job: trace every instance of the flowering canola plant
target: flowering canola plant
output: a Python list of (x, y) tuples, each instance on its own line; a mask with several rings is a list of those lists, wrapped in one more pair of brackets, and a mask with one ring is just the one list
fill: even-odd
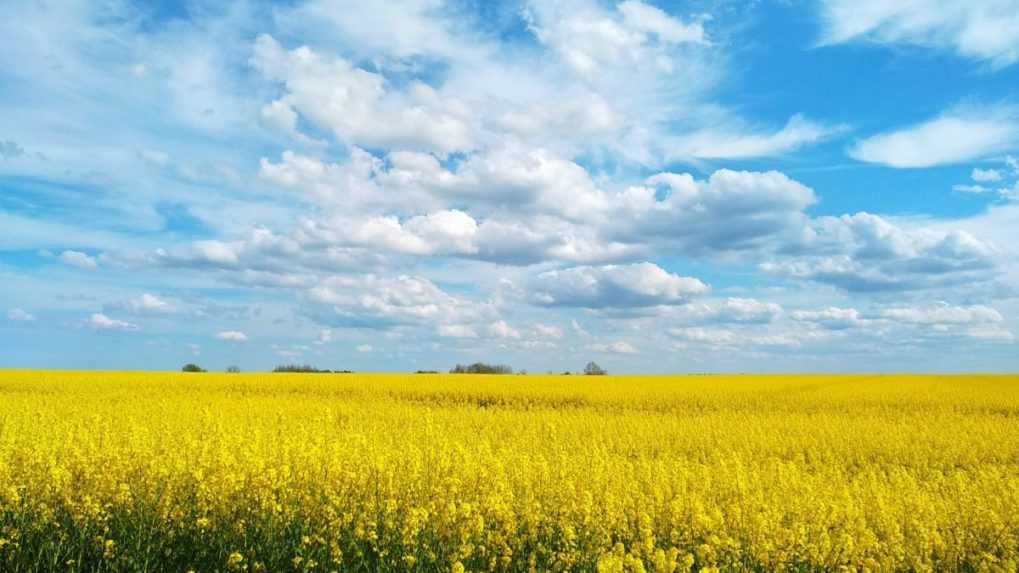
[(367, 374), (208, 374), (0, 370), (0, 571), (217, 572), (240, 571), (583, 571), (616, 572), (740, 571), (1016, 571), (1019, 561), (1019, 376), (789, 375), (591, 377)]

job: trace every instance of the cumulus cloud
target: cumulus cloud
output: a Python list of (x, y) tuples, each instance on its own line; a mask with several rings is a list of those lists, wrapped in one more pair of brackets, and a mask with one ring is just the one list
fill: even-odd
[(828, 329), (835, 330), (841, 330), (858, 326), (862, 323), (860, 313), (856, 309), (852, 308), (828, 307), (828, 308), (817, 310), (797, 310), (792, 312), (791, 316), (794, 320), (806, 322), (815, 323)]
[(8, 311), (7, 316), (8, 320), (14, 321), (27, 322), (33, 321), (37, 318), (34, 315), (20, 308), (14, 308)]
[(666, 271), (653, 263), (646, 262), (627, 265), (583, 266), (542, 272), (530, 284), (530, 298), (533, 303), (543, 306), (586, 307), (591, 308), (616, 307), (635, 307), (686, 303), (691, 297), (707, 293), (710, 289), (706, 284), (696, 278), (680, 276)]
[(444, 152), (472, 149), (474, 137), (468, 110), (461, 102), (442, 96), (433, 87), (416, 80), (403, 91), (393, 91), (383, 75), (357, 67), (340, 57), (321, 54), (304, 45), (289, 51), (271, 36), (262, 35), (256, 40), (251, 62), (266, 78), (281, 83), (286, 91), (283, 98), (271, 104), (270, 113), (276, 118), (289, 116), (292, 110), (321, 128), (332, 130), (341, 141), (360, 146), (429, 150)]
[(329, 238), (312, 235), (302, 229), (293, 234), (279, 234), (262, 227), (257, 227), (235, 240), (202, 240), (168, 250), (162, 249), (136, 257), (126, 257), (123, 262), (131, 264), (230, 271), (223, 278), (242, 284), (300, 288), (314, 282), (314, 277), (310, 273), (317, 271), (369, 270), (377, 267), (382, 260), (378, 254), (363, 249), (347, 248), (338, 244), (331, 244)]
[(373, 346), (369, 344), (360, 344), (355, 347), (355, 350), (360, 353), (369, 353), (373, 351)]
[(474, 324), (494, 315), (494, 310), (490, 304), (448, 294), (428, 279), (407, 275), (388, 277), (368, 276), (334, 276), (305, 292), (306, 313), (322, 323), (338, 326), (373, 328), (387, 328), (403, 325), (434, 325), (437, 329), (447, 325), (444, 336), (454, 333), (453, 324)]
[(463, 338), (468, 339), (479, 338), (476, 330), (472, 325), (458, 324), (447, 324), (438, 326), (437, 331), (438, 335), (445, 338)]
[(672, 308), (662, 315), (672, 321), (690, 324), (719, 323), (764, 324), (772, 322), (782, 314), (783, 310), (779, 304), (750, 298), (743, 298), (734, 297), (721, 300), (716, 300), (701, 302), (693, 302)]
[(144, 293), (138, 297), (130, 299), (127, 303), (127, 308), (135, 313), (144, 314), (167, 314), (176, 312), (177, 308), (169, 302), (155, 295), (148, 293)]
[(65, 264), (85, 269), (94, 269), (98, 267), (97, 259), (83, 252), (71, 250), (65, 250), (58, 256), (59, 260)]
[(803, 332), (780, 332), (765, 330), (752, 330), (697, 326), (697, 327), (670, 328), (665, 331), (670, 337), (676, 340), (675, 347), (681, 349), (693, 346), (709, 348), (715, 350), (725, 350), (738, 348), (779, 352), (785, 352), (803, 347), (807, 343), (817, 341), (819, 337), (813, 333)]
[(434, 154), (396, 149), (385, 156), (385, 162), (356, 147), (344, 163), (332, 163), (286, 150), (277, 164), (263, 157), (259, 174), (262, 178), (282, 186), (303, 191), (309, 198), (326, 204), (359, 205), (404, 205), (408, 199), (414, 199), (417, 205), (438, 205), (453, 201), (470, 200), (475, 207), (492, 209), (508, 207), (535, 212), (552, 213), (574, 219), (588, 216), (607, 207), (607, 196), (595, 183), (584, 167), (547, 149), (508, 142), (497, 147), (473, 153), (453, 168), (446, 168)]
[(501, 339), (518, 339), (522, 337), (520, 331), (512, 327), (502, 319), (489, 325), (487, 330), (488, 334), (494, 338)]
[(1004, 325), (1005, 319), (997, 309), (986, 305), (957, 305), (945, 302), (932, 304), (902, 303), (876, 306), (863, 310), (834, 307), (812, 310), (798, 310), (791, 313), (791, 319), (831, 331), (842, 332), (853, 330), (860, 332), (864, 337), (884, 343), (903, 344), (928, 344), (940, 340), (960, 340), (965, 339), (1001, 342), (1011, 342), (1015, 338)]
[(379, 202), (384, 196), (374, 179), (384, 168), (382, 161), (360, 148), (354, 146), (343, 163), (327, 162), (315, 157), (300, 154), (288, 149), (282, 152), (279, 162), (275, 163), (264, 157), (260, 159), (259, 177), (264, 180), (299, 193), (304, 201), (329, 205), (340, 203), (350, 206)]
[(1019, 147), (1019, 111), (1009, 107), (963, 107), (950, 110), (938, 117), (912, 126), (866, 138), (853, 145), (848, 153), (857, 160), (903, 168), (914, 168), (956, 163), (977, 159)]
[(248, 336), (243, 332), (235, 330), (226, 330), (216, 333), (215, 337), (220, 340), (236, 342), (245, 342), (248, 340)]
[(617, 197), (618, 204), (616, 230), (620, 237), (654, 237), (673, 243), (684, 252), (695, 255), (722, 252), (760, 251), (776, 241), (789, 240), (801, 234), (807, 220), (803, 210), (817, 201), (813, 190), (779, 172), (748, 172), (723, 169), (715, 172), (705, 181), (696, 180), (690, 174), (660, 173), (648, 178), (645, 186), (630, 188)]
[(971, 179), (977, 183), (971, 184), (957, 184), (953, 186), (953, 191), (976, 194), (987, 194), (992, 193), (997, 194), (999, 198), (1006, 202), (1019, 200), (1019, 162), (1011, 156), (1006, 156), (1003, 161), (1004, 165), (1000, 168), (994, 169), (986, 169), (974, 168), (971, 174)]
[(879, 216), (866, 213), (836, 217), (823, 217), (816, 220), (799, 246), (790, 246), (789, 257), (760, 264), (763, 271), (831, 284), (848, 291), (861, 292), (891, 290), (915, 290), (991, 279), (995, 273), (994, 247), (964, 230), (941, 231), (923, 228), (907, 229)]
[(478, 252), (477, 238), (479, 231), (478, 222), (461, 210), (444, 210), (409, 218), (402, 222), (396, 216), (380, 216), (357, 220), (334, 219), (325, 223), (307, 222), (302, 230), (309, 235), (340, 243), (382, 249), (397, 253), (420, 255), (453, 254), (472, 255)]
[(887, 44), (902, 43), (954, 51), (963, 56), (989, 62), (996, 67), (1015, 63), (1019, 56), (1019, 15), (1013, 0), (970, 0), (963, 2), (944, 2), (937, 0), (916, 0), (908, 2), (887, 2), (883, 0), (822, 0), (821, 15), (825, 28), (823, 43), (832, 44), (860, 40)]
[(878, 315), (883, 318), (903, 323), (916, 324), (968, 324), (999, 323), (1003, 321), (1003, 317), (996, 309), (983, 305), (957, 306), (942, 302), (936, 305), (924, 307), (907, 307), (903, 306), (884, 308), (879, 311)]
[(92, 328), (98, 330), (129, 331), (139, 330), (139, 327), (135, 324), (121, 320), (113, 319), (102, 313), (93, 313), (88, 319), (87, 324)]
[(561, 327), (554, 325), (539, 324), (534, 324), (532, 328), (534, 336), (541, 338), (559, 339), (563, 337), (563, 331)]
[(568, 2), (531, 1), (527, 13), (532, 29), (539, 41), (551, 47), (571, 68), (583, 75), (593, 75), (608, 67), (649, 65), (665, 72), (672, 72), (677, 66), (677, 55), (672, 48), (680, 44), (700, 44), (707, 41), (702, 24), (697, 21), (686, 23), (651, 5), (635, 0), (627, 0), (618, 4), (614, 12), (605, 9), (593, 2)]

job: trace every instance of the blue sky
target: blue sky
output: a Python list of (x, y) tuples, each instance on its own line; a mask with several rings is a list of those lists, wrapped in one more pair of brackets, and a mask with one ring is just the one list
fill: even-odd
[(532, 371), (576, 369), (593, 358), (611, 371), (1013, 371), (1019, 368), (1019, 246), (1019, 4), (1014, 0), (891, 3), (878, 0), (798, 2), (527, 0), (501, 3), (453, 0), (236, 2), (19, 2), (0, 25), (0, 367), (175, 369), (192, 360), (210, 368), (266, 369), (285, 361), (359, 370), (445, 369), (460, 361), (494, 360)]

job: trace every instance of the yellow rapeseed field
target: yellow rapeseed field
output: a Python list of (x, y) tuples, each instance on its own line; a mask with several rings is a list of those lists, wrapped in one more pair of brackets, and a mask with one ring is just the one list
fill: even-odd
[(1019, 376), (781, 375), (632, 377), (318, 374), (208, 374), (26, 371), (0, 371), (0, 571), (196, 571), (230, 571), (852, 571), (1015, 571), (1019, 562)]

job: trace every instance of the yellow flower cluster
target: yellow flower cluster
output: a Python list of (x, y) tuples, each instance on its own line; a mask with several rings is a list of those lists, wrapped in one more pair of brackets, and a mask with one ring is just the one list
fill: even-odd
[(211, 374), (0, 371), (0, 571), (153, 571), (210, 573), (232, 571), (592, 571), (605, 572), (760, 571), (1015, 571), (1019, 565), (1019, 376), (562, 376)]

